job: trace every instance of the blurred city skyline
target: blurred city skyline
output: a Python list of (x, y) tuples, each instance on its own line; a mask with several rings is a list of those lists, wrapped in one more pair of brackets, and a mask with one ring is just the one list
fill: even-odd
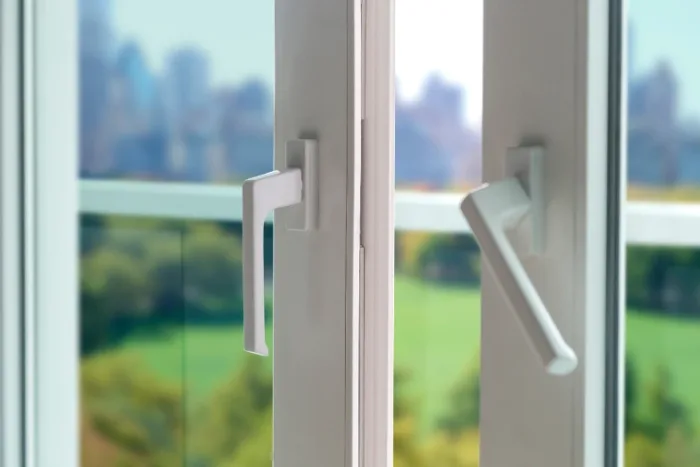
[[(182, 46), (194, 46), (206, 50), (211, 59), (212, 84), (238, 84), (254, 78), (272, 87), (274, 72), (274, 0), (243, 1), (203, 0), (196, 2), (157, 0), (81, 0), (96, 3), (113, 1), (111, 8), (118, 41), (135, 40), (141, 44), (147, 61), (158, 73), (164, 68), (169, 53)], [(438, 74), (446, 80), (463, 88), (469, 97), (465, 110), (465, 117), (471, 125), (481, 122), (483, 7), (483, 0), (396, 0), (396, 64), (401, 98), (410, 100), (417, 98), (425, 82), (431, 75)], [(683, 119), (700, 118), (700, 85), (694, 87), (688, 83), (700, 83), (700, 64), (689, 39), (698, 35), (695, 18), (700, 17), (700, 3), (683, 0), (667, 0), (661, 9), (655, 0), (631, 0), (628, 10), (631, 25), (630, 62), (632, 77), (648, 72), (660, 62), (670, 62), (684, 86), (679, 101), (679, 113)], [(167, 10), (167, 21), (157, 20)]]
[[(128, 22), (123, 13), (129, 10), (129, 0), (81, 0), (80, 19), (80, 55), (81, 175), (85, 177), (224, 182), (235, 183), (272, 169), (273, 139), (273, 82), (265, 77), (264, 67), (273, 68), (274, 52), (272, 44), (273, 26), (257, 36), (270, 46), (268, 54), (260, 54), (260, 43), (251, 44), (255, 26), (246, 30), (233, 28), (210, 43), (191, 34), (194, 29), (181, 25), (182, 32), (174, 32), (170, 42), (152, 32), (171, 30), (178, 21), (168, 21), (146, 35), (137, 33), (139, 28), (150, 29), (144, 25), (133, 26), (149, 14), (145, 9)], [(429, 74), (421, 81), (419, 90), (412, 100), (397, 99), (396, 116), (397, 183), (417, 189), (439, 189), (477, 183), (481, 173), (480, 131), (478, 125), (465, 120), (471, 99), (463, 87), (451, 83), (441, 74)], [(217, 55), (220, 43), (230, 43), (232, 60)], [(217, 78), (217, 70), (228, 69), (230, 79)], [(268, 21), (273, 17), (272, 4), (269, 0), (266, 15)], [(162, 11), (154, 10), (153, 18), (162, 18)], [(168, 10), (168, 20), (175, 19), (170, 13), (178, 8)], [(206, 10), (207, 4), (199, 3), (197, 8)], [(237, 25), (240, 18), (230, 20)]]
[[(187, 3), (173, 3), (164, 22), (163, 0), (154, 0), (132, 17), (133, 0), (80, 0), (80, 57), (81, 173), (84, 177), (195, 181), (235, 183), (272, 169), (273, 127), (274, 12), (272, 0), (265, 0), (253, 7), (235, 4), (223, 7), (222, 0), (201, 1), (186, 20), (178, 19)], [(449, 0), (436, 0), (431, 9), (419, 0), (397, 0), (397, 79), (400, 91), (396, 103), (396, 184), (403, 188), (437, 190), (469, 188), (481, 180), (481, 102), (482, 2), (475, 0), (456, 3)], [(630, 185), (673, 186), (700, 184), (700, 121), (687, 98), (700, 90), (684, 71), (698, 68), (662, 55), (650, 62), (645, 29), (632, 22), (629, 30), (628, 57), (628, 172)], [(216, 11), (220, 19), (203, 29), (192, 18), (204, 18)], [(411, 27), (411, 20), (423, 16), (419, 26)]]

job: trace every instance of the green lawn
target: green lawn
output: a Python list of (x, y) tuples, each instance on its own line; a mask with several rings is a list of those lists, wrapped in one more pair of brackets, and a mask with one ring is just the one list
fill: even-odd
[(629, 312), (627, 316), (627, 353), (635, 363), (639, 379), (642, 384), (652, 381), (661, 366), (665, 366), (671, 373), (672, 393), (691, 410), (696, 427), (700, 427), (700, 321)]
[(452, 386), (467, 368), (478, 364), (480, 325), (480, 297), (478, 291), (454, 287), (444, 287), (397, 276), (395, 286), (395, 367), (409, 372), (411, 397), (423, 431), (427, 430), (446, 409), (447, 396)]
[[(409, 385), (410, 395), (420, 418), (419, 424), (425, 432), (445, 409), (446, 397), (452, 385), (467, 367), (476, 364), (480, 328), (479, 291), (434, 285), (404, 277), (396, 277), (395, 351), (397, 367), (408, 371), (411, 379)], [(139, 354), (158, 375), (173, 380), (184, 381), (188, 399), (193, 405), (233, 372), (245, 356), (242, 350), (242, 329), (238, 327), (199, 327), (170, 333), (156, 338), (141, 338), (129, 340), (119, 351)], [(628, 352), (636, 363), (640, 378), (646, 381), (652, 378), (659, 364), (666, 364), (673, 375), (674, 393), (687, 404), (700, 424), (700, 321), (680, 320), (629, 312), (627, 322)]]

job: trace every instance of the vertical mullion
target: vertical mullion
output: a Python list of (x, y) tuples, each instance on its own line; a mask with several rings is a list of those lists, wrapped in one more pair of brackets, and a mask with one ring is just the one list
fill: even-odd
[(21, 195), (23, 199), (22, 226), (23, 243), (22, 248), (23, 264), (22, 277), (23, 325), (22, 334), (23, 340), (24, 392), (23, 396), (24, 420), (24, 440), (23, 447), (26, 467), (38, 467), (37, 454), (37, 384), (38, 378), (36, 356), (36, 305), (35, 274), (36, 266), (35, 257), (36, 253), (35, 222), (35, 139), (35, 64), (36, 60), (35, 41), (35, 0), (21, 0), (22, 44), (21, 117), (22, 133), (21, 137), (22, 163), (21, 172), (22, 182)]
[(21, 257), (22, 245), (20, 221), (21, 217), (21, 185), (20, 181), (21, 145), (20, 139), (21, 131), (21, 30), (21, 4), (15, 0), (8, 0), (0, 4), (1, 38), (0, 60), (2, 73), (1, 79), (0, 101), (2, 105), (0, 112), (0, 152), (0, 224), (2, 228), (0, 235), (0, 297), (1, 362), (0, 411), (1, 417), (0, 466), (21, 466), (23, 462), (22, 409), (22, 338)]
[(584, 363), (576, 379), (575, 418), (575, 466), (596, 467), (603, 464), (606, 454), (605, 412), (606, 408), (606, 339), (600, 334), (606, 330), (606, 310), (607, 292), (611, 281), (617, 282), (616, 278), (607, 276), (609, 234), (608, 211), (611, 198), (610, 187), (600, 182), (609, 176), (608, 151), (610, 142), (609, 126), (615, 124), (609, 112), (611, 95), (609, 78), (610, 74), (610, 60), (614, 59), (610, 49), (609, 25), (610, 3), (617, 0), (586, 0), (577, 4), (577, 14), (576, 79), (577, 105), (575, 111), (577, 121), (576, 130), (575, 187), (576, 210), (575, 215), (576, 251), (574, 269), (576, 312), (573, 328), (583, 330), (576, 333)]
[(32, 467), (75, 466), (79, 464), (78, 281), (78, 186), (77, 182), (78, 90), (77, 2), (69, 0), (34, 0), (32, 14), (26, 19), (31, 28), (26, 32), (35, 42), (26, 49), (33, 70), (27, 78), (29, 93), (34, 99), (24, 103), (28, 110), (25, 148), (27, 184), (25, 194), (29, 200), (27, 204), (28, 234), (33, 242), (26, 248), (31, 258), (29, 278), (26, 284), (27, 296), (34, 299), (29, 311), (33, 318), (28, 334), (28, 345), (33, 351), (34, 366), (31, 377), (34, 392), (32, 402), (34, 412), (28, 435), (34, 439)]
[(608, 120), (607, 179), (608, 198), (607, 217), (607, 259), (606, 322), (605, 431), (605, 467), (613, 467), (622, 466), (624, 461), (624, 388), (625, 362), (624, 358), (625, 334), (625, 265), (626, 249), (623, 204), (625, 198), (626, 178), (626, 136), (627, 131), (626, 112), (626, 95), (624, 87), (627, 82), (626, 57), (627, 27), (624, 4), (624, 0), (609, 0), (608, 65)]
[(388, 467), (393, 465), (393, 383), (394, 361), (394, 119), (395, 80), (394, 59), (394, 0), (364, 0), (365, 31), (364, 58), (364, 107), (362, 154), (362, 189), (361, 242), (364, 249), (363, 300), (361, 330), (360, 414), (361, 465), (368, 467)]

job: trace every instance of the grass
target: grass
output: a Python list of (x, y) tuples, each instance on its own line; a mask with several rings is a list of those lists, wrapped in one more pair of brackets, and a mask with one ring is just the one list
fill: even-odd
[(429, 430), (439, 416), (447, 410), (447, 399), (450, 389), (467, 368), (478, 365), (480, 326), (480, 296), (477, 290), (466, 290), (462, 288), (441, 286), (397, 276), (395, 284), (395, 368), (410, 372), (408, 390), (422, 432)]
[[(627, 316), (627, 333), (626, 346), (628, 354), (635, 363), (640, 385), (647, 385), (655, 379), (659, 369), (663, 366), (667, 368), (671, 375), (672, 394), (685, 404), (690, 411), (696, 426), (700, 428), (700, 373), (698, 369), (700, 353), (700, 321), (684, 318), (664, 317), (657, 315), (629, 312)], [(642, 414), (646, 408), (642, 405)]]
[[(235, 373), (241, 362), (247, 356), (243, 351), (243, 331), (241, 326), (197, 326), (185, 330), (179, 329), (150, 338), (143, 336), (127, 341), (118, 351), (140, 356), (156, 374), (169, 380), (181, 382), (184, 386), (186, 397), (197, 399), (207, 396), (211, 390)], [(272, 344), (272, 331), (268, 330), (268, 344)]]
[[(450, 389), (467, 368), (477, 364), (480, 327), (480, 298), (477, 290), (435, 285), (413, 279), (398, 276), (395, 285), (395, 352), (396, 366), (409, 372), (410, 379), (408, 391), (422, 431), (428, 431), (445, 410)], [(232, 374), (245, 356), (243, 352), (242, 331), (241, 327), (198, 327), (165, 334), (156, 338), (139, 338), (129, 341), (118, 351), (136, 353), (161, 377), (183, 382), (188, 402), (195, 404)], [(700, 373), (697, 369), (700, 355), (700, 321), (682, 320), (655, 315), (630, 312), (627, 319), (627, 351), (634, 361), (642, 384), (651, 381), (660, 365), (666, 365), (673, 377), (673, 392), (693, 413), (696, 425), (700, 427)]]

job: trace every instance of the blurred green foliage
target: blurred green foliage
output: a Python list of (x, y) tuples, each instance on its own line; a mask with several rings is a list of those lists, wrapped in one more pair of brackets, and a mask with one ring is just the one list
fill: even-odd
[[(82, 467), (171, 466), (204, 467), (271, 466), (272, 428), (272, 374), (259, 358), (251, 357), (203, 400), (192, 401), (181, 391), (187, 386), (158, 379), (139, 357), (109, 351), (126, 336), (139, 333), (152, 334), (165, 327), (218, 323), (237, 325), (242, 322), (240, 225), (188, 224), (166, 221), (88, 219), (83, 223), (81, 275), (82, 423)], [(395, 375), (394, 442), (395, 467), (478, 467), (479, 448), (480, 383), (478, 354), (459, 376), (446, 396), (446, 408), (428, 433), (419, 430), (416, 395), (406, 390), (411, 380), (411, 368), (398, 368)], [(641, 385), (635, 362), (628, 356), (626, 369), (625, 412), (626, 436), (626, 467), (698, 467), (700, 454), (692, 413), (676, 395), (670, 371), (661, 364), (652, 378)], [(630, 249), (628, 256), (628, 302), (641, 309), (688, 316), (699, 314), (695, 275), (700, 269), (700, 253), (679, 249)], [(480, 273), (478, 249), (471, 236), (415, 234), (397, 236), (397, 269), (426, 281), (453, 284), (477, 284)], [(268, 241), (265, 261), (270, 261), (272, 243)]]
[[(195, 418), (194, 426), (190, 429), (197, 457), (215, 465), (223, 465), (242, 455), (247, 458), (271, 459), (272, 385), (270, 370), (264, 366), (262, 358), (249, 356), (240, 371), (215, 391)], [(254, 445), (262, 451), (252, 451), (249, 445), (252, 440)]]
[(433, 234), (421, 232), (404, 232), (396, 235), (396, 247), (397, 251), (396, 264), (397, 270), (417, 277), (426, 281), (444, 283), (442, 284), (454, 283), (477, 286), (480, 281), (481, 270), (479, 248), (472, 236), (460, 234)]
[[(219, 323), (242, 324), (242, 252), (238, 227), (209, 223), (175, 223), (171, 221), (135, 220), (104, 220), (86, 219), (83, 224), (81, 239), (81, 350), (84, 355), (113, 346), (133, 332), (152, 331), (175, 324), (214, 324)], [(271, 259), (271, 231), (267, 232), (266, 259)]]
[(700, 261), (700, 250), (684, 248), (660, 247), (651, 248), (647, 247), (631, 246), (627, 252), (627, 295), (626, 299), (628, 307), (647, 311), (652, 313), (694, 317), (700, 316)]
[[(220, 387), (188, 417), (182, 395), (177, 388), (157, 380), (134, 359), (118, 358), (106, 354), (85, 359), (82, 369), (83, 444), (83, 467), (192, 465), (197, 467), (230, 466), (263, 467), (271, 465), (272, 434), (272, 376), (259, 358), (249, 357), (239, 371)], [(394, 429), (395, 467), (477, 467), (479, 447), (478, 421), (479, 405), (478, 363), (468, 366), (454, 386), (448, 407), (437, 429), (425, 437), (418, 434), (413, 400), (405, 392), (411, 373), (398, 369), (395, 374)], [(672, 382), (664, 368), (660, 367), (656, 378), (643, 388), (639, 398), (625, 397), (625, 411), (633, 417), (626, 431), (625, 453), (628, 467), (688, 467), (700, 465), (700, 454), (687, 408), (673, 396)], [(97, 449), (90, 446), (97, 441), (110, 447), (91, 463), (85, 460)], [(106, 463), (105, 454), (110, 452), (112, 464)], [(637, 382), (632, 380), (627, 383), (637, 388)]]
[(183, 399), (179, 387), (159, 381), (141, 364), (139, 359), (105, 354), (92, 357), (83, 361), (81, 369), (82, 453), (84, 467), (101, 465), (107, 466), (135, 465), (162, 466), (182, 465), (185, 421)]
[(478, 430), (480, 414), (480, 367), (477, 354), (477, 360), (465, 369), (463, 374), (458, 380), (451, 391), (448, 396), (449, 404), (449, 408), (440, 419), (438, 424), (439, 428), (447, 434), (454, 437), (458, 436), (462, 433), (472, 430)]

